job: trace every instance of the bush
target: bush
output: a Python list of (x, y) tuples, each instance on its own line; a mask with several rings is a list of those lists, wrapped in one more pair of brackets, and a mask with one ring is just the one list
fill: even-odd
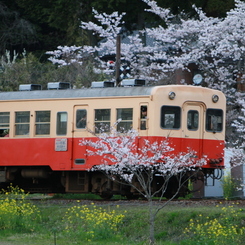
[(234, 195), (234, 193), (237, 187), (237, 184), (233, 177), (232, 179), (230, 172), (229, 174), (225, 175), (221, 181), (222, 186), (223, 190), (223, 197), (227, 200), (231, 200)]

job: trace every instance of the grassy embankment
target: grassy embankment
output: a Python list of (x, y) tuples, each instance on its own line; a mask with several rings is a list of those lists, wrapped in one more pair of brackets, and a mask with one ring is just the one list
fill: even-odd
[[(139, 245), (148, 244), (148, 206), (137, 206), (136, 204), (128, 205), (106, 204), (91, 204), (85, 205), (79, 200), (62, 204), (59, 202), (51, 204), (47, 199), (37, 203), (33, 203), (29, 200), (26, 200), (27, 195), (20, 191), (12, 190), (1, 195), (0, 204), (0, 245), (40, 245), (47, 244), (51, 245), (84, 244), (98, 245), (102, 244), (115, 245)], [(156, 221), (155, 236), (157, 245), (168, 245), (225, 244), (242, 244), (245, 239), (245, 232), (243, 226), (245, 222), (245, 209), (237, 206), (236, 202), (228, 205), (224, 202), (212, 207), (199, 206), (195, 207), (182, 207), (178, 205), (170, 205), (165, 207), (158, 215)]]

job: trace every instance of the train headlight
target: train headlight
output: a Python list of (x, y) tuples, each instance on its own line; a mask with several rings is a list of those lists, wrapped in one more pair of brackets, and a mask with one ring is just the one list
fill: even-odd
[(213, 95), (212, 97), (212, 101), (215, 103), (217, 103), (219, 99), (219, 96), (217, 95)]
[(169, 92), (169, 94), (168, 95), (170, 100), (173, 100), (174, 99), (176, 95), (175, 92), (171, 92), (173, 91)]

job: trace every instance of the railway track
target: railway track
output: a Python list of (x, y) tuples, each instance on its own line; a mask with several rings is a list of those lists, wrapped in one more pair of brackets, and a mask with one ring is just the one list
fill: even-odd
[[(59, 198), (55, 198), (48, 196), (49, 197), (42, 198), (34, 197), (29, 199), (34, 203), (39, 203), (51, 205), (90, 205), (92, 202), (96, 205), (117, 205), (124, 206), (128, 205), (132, 206), (140, 206), (149, 205), (149, 202), (147, 200), (137, 199), (139, 200), (116, 199), (107, 200), (101, 199), (71, 199)], [(229, 206), (233, 205), (241, 207), (245, 207), (245, 200), (243, 199), (230, 200), (220, 199), (178, 199), (170, 200), (164, 199), (160, 201), (158, 200), (153, 200), (153, 205), (165, 205), (163, 204), (184, 207), (188, 207), (211, 206), (216, 206), (221, 205)]]

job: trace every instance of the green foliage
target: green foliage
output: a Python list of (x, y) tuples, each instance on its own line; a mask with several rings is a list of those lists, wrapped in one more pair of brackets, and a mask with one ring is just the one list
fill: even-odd
[(95, 73), (93, 67), (91, 60), (84, 61), (82, 65), (75, 63), (68, 66), (57, 67), (50, 62), (41, 63), (32, 53), (27, 54), (24, 52), (19, 56), (16, 54), (13, 59), (8, 51), (2, 58), (0, 65), (3, 68), (0, 72), (0, 91), (14, 91), (18, 90), (20, 84), (38, 84), (42, 85), (43, 89), (47, 89), (47, 82), (69, 82), (77, 88), (85, 87), (89, 87), (92, 81), (105, 80), (105, 77), (102, 73), (100, 74)]
[[(6, 48), (12, 50), (17, 47), (18, 51), (24, 47), (29, 51), (45, 50), (43, 51), (53, 50), (60, 45), (65, 46), (90, 44), (93, 43), (93, 37), (86, 32), (82, 31), (80, 27), (80, 21), (94, 21), (92, 14), (92, 7), (101, 12), (111, 13), (117, 11), (127, 13), (125, 17), (125, 25), (130, 32), (133, 29), (141, 29), (150, 23), (152, 24), (159, 20), (153, 15), (144, 11), (148, 7), (143, 1), (139, 0), (134, 1), (128, 0), (47, 0), (2, 0), (3, 7), (1, 12), (3, 19), (1, 28), (2, 40), (0, 51), (4, 52)], [(169, 0), (156, 0), (160, 7), (169, 8), (176, 14), (184, 10), (188, 13), (193, 11), (191, 7), (194, 4), (201, 8), (210, 16), (223, 17), (227, 11), (234, 6), (234, 0), (211, 0), (207, 1), (199, 0), (179, 0), (175, 1)]]
[(92, 61), (88, 60), (84, 61), (82, 65), (81, 65), (77, 63), (74, 63), (70, 64), (72, 65), (59, 67), (49, 74), (51, 78), (55, 81), (60, 81), (69, 82), (74, 86), (77, 88), (88, 87), (90, 87), (92, 81), (98, 81), (105, 80), (105, 75), (101, 73), (98, 74), (94, 72), (93, 67)]
[[(55, 193), (52, 198), (55, 199), (61, 199), (78, 200), (102, 200), (102, 199), (99, 195), (90, 193), (83, 193), (85, 194), (79, 193)], [(113, 195), (113, 198), (112, 196), (111, 200), (116, 199), (116, 200), (121, 199), (119, 200), (125, 199), (127, 198), (120, 195)]]
[(21, 47), (31, 45), (36, 42), (36, 34), (34, 25), (27, 20), (23, 18), (18, 11), (15, 11), (15, 4), (11, 3), (14, 1), (9, 1), (9, 0), (5, 3), (6, 0), (1, 0), (0, 3), (0, 38), (1, 42), (0, 49), (0, 55), (4, 53), (6, 49), (12, 49), (12, 47), (20, 46)]
[(209, 1), (197, 0), (185, 0), (187, 1), (179, 0), (174, 1), (170, 0), (157, 0), (156, 2), (162, 7), (166, 8), (170, 8), (174, 14), (177, 14), (184, 10), (185, 12), (190, 13), (193, 11), (192, 6), (194, 4), (198, 7), (202, 8), (205, 13), (209, 16), (218, 17), (224, 17), (227, 11), (234, 7), (234, 0), (213, 0)]
[(1, 62), (1, 66), (4, 68), (0, 74), (0, 91), (7, 91), (18, 90), (20, 84), (38, 84), (45, 85), (49, 80), (49, 74), (53, 72), (56, 68), (55, 66), (49, 63), (42, 63), (31, 53), (27, 55), (24, 51), (20, 57), (16, 56), (18, 59), (11, 60), (9, 53), (2, 57)]
[(230, 173), (226, 175), (222, 178), (221, 182), (223, 190), (223, 197), (227, 200), (231, 200), (234, 195), (234, 193), (236, 189), (237, 185), (236, 181), (232, 178)]
[(233, 8), (234, 8), (234, 0), (211, 0), (213, 1), (208, 1), (203, 5), (204, 9), (204, 10), (209, 16), (218, 17), (225, 17), (227, 11), (228, 11)]
[(51, 50), (60, 45), (80, 45), (76, 42), (77, 38), (80, 34), (79, 29), (80, 21), (82, 17), (82, 12), (81, 1), (77, 0), (16, 0), (16, 6), (18, 10), (26, 20), (27, 18), (31, 23), (35, 24), (36, 29), (38, 32), (38, 36), (39, 46), (41, 43), (42, 49), (48, 50), (47, 49)]
[(0, 230), (14, 230), (24, 232), (31, 231), (35, 230), (33, 225), (40, 221), (40, 212), (36, 206), (26, 201), (27, 194), (25, 194), (23, 190), (18, 188), (11, 185), (8, 189), (2, 192), (1, 196), (0, 205)]

